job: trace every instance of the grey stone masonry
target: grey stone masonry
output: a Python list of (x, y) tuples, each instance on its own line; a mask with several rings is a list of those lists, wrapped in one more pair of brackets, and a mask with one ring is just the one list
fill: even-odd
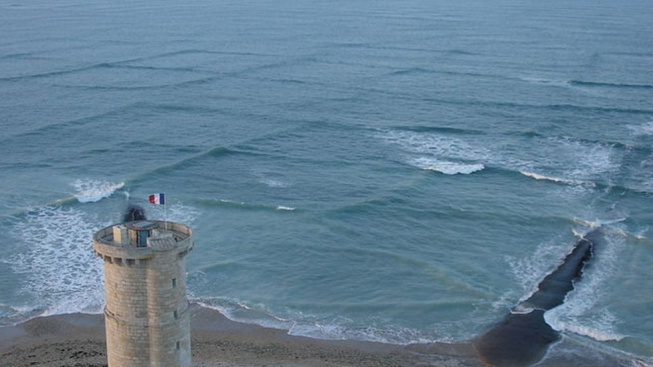
[(105, 311), (108, 367), (191, 367), (191, 348), (189, 303), (186, 297), (186, 272), (184, 258), (192, 249), (194, 244), (191, 228), (179, 223), (158, 221), (139, 221), (117, 224), (100, 230), (93, 235), (93, 249), (104, 261), (106, 302)]

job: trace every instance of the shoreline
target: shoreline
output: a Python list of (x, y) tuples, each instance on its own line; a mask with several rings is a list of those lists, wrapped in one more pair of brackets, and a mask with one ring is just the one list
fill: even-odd
[[(325, 340), (289, 335), (287, 331), (232, 321), (217, 311), (192, 303), (191, 308), (192, 358), (194, 367), (276, 366), (299, 367), (345, 367), (422, 366), (477, 367), (482, 366), (471, 344), (434, 344), (415, 346), (407, 346), (352, 340)], [(76, 313), (37, 317), (14, 326), (0, 327), (0, 357), (5, 367), (33, 366), (58, 367), (68, 366), (103, 367), (107, 365), (103, 314), (87, 314)]]
[[(326, 340), (289, 335), (288, 331), (232, 321), (216, 310), (193, 303), (191, 307), (192, 358), (194, 367), (252, 367), (256, 366), (299, 367), (409, 367), (413, 366), (476, 367), (484, 366), (477, 354), (472, 342), (447, 344), (441, 343), (398, 345), (376, 342), (349, 340)], [(107, 367), (104, 322), (104, 315), (75, 313), (37, 317), (14, 326), (0, 327), (0, 359), (5, 367), (39, 366), (50, 367), (77, 366), (82, 367)], [(564, 336), (561, 341), (554, 345), (537, 367), (581, 366), (586, 367), (650, 365), (644, 362), (608, 354), (577, 342)]]

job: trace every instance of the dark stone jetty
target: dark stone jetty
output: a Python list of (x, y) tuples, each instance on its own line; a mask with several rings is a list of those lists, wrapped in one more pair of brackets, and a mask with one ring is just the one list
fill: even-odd
[(520, 304), (501, 321), (473, 342), (481, 360), (489, 366), (506, 367), (519, 367), (528, 366), (540, 361), (547, 351), (551, 343), (560, 339), (560, 335), (545, 322), (544, 315), (546, 311), (562, 304), (567, 293), (574, 288), (574, 281), (581, 277), (585, 264), (592, 256), (594, 240), (599, 234), (599, 230), (594, 230), (577, 242), (573, 249), (556, 269), (548, 275), (539, 283), (537, 291), (529, 298)]

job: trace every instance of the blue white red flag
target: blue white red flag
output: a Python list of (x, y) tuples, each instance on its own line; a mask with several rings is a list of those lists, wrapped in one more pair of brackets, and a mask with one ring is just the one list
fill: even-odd
[(157, 194), (153, 194), (149, 195), (149, 202), (153, 204), (160, 205), (165, 205), (165, 194), (163, 193), (159, 193)]

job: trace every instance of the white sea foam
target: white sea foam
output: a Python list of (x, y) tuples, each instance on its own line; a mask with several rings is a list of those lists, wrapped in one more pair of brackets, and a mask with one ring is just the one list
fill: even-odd
[(296, 208), (284, 206), (277, 206), (277, 208), (275, 209), (282, 211), (294, 211)]
[[(450, 174), (467, 174), (481, 170), (487, 166), (519, 171), (525, 175), (538, 180), (546, 180), (577, 187), (584, 190), (595, 187), (594, 180), (608, 180), (611, 175), (619, 169), (621, 160), (613, 146), (603, 144), (581, 141), (566, 137), (538, 138), (538, 144), (532, 144), (526, 149), (517, 150), (513, 147), (500, 144), (489, 136), (468, 135), (461, 137), (446, 133), (403, 131), (386, 131), (377, 135), (387, 143), (399, 146), (406, 154), (408, 163), (420, 168)], [(536, 173), (540, 171), (552, 172), (548, 175)]]
[(443, 134), (395, 131), (389, 131), (379, 136), (388, 143), (397, 145), (411, 155), (407, 159), (407, 163), (421, 169), (435, 171), (450, 175), (461, 174), (469, 174), (485, 169), (485, 165), (480, 163), (488, 158), (490, 152), (478, 145), (474, 145), (462, 139)]
[(4, 304), (1, 306), (10, 308), (13, 311), (20, 314), (30, 313), (35, 311), (39, 311), (37, 306), (30, 306), (26, 305), (18, 306), (4, 305)]
[(292, 185), (289, 185), (291, 184), (282, 181), (269, 179), (262, 179), (261, 182), (266, 185), (273, 188), (286, 188)]
[(239, 202), (227, 199), (220, 199), (220, 202), (228, 204), (246, 205), (246, 203), (244, 202)]
[(75, 312), (99, 312), (104, 300), (102, 263), (96, 259), (91, 250), (91, 238), (93, 233), (99, 226), (94, 225), (85, 213), (72, 208), (46, 207), (29, 212), (22, 221), (14, 226), (14, 237), (25, 245), (23, 251), (11, 258), (13, 269), (20, 277), (24, 291), (30, 294), (46, 308), (45, 314), (57, 314)]
[(546, 322), (553, 328), (558, 331), (565, 331), (586, 336), (598, 341), (618, 341), (622, 340), (627, 336), (614, 332), (613, 327), (617, 320), (613, 315), (606, 311), (600, 314), (593, 313), (592, 320), (584, 320), (582, 324), (576, 320), (564, 314), (564, 308), (555, 308), (545, 313), (544, 317)]
[[(578, 237), (583, 237), (592, 230), (606, 225), (616, 224), (624, 221), (628, 218), (623, 217), (625, 218), (621, 218), (606, 220), (597, 219), (593, 220), (588, 220), (580, 218), (573, 218), (574, 223), (581, 226), (580, 228), (575, 228), (571, 231)], [(620, 231), (617, 228), (616, 231)]]
[(523, 314), (528, 314), (534, 311), (534, 308), (524, 307), (522, 305), (518, 305), (511, 309), (510, 312), (512, 314), (522, 315)]
[(633, 237), (637, 239), (638, 240), (646, 240), (648, 239), (647, 234), (649, 230), (648, 226), (647, 228), (642, 229), (639, 231), (633, 234)]
[[(13, 236), (24, 245), (24, 251), (10, 259), (13, 271), (20, 275), (24, 281), (23, 290), (33, 296), (45, 308), (44, 315), (58, 314), (76, 312), (101, 313), (104, 300), (102, 262), (94, 256), (91, 247), (91, 239), (94, 231), (111, 223), (97, 224), (95, 218), (75, 208), (55, 207), (45, 207), (28, 212), (23, 221), (16, 224), (13, 229)], [(168, 220), (184, 223), (192, 223), (199, 214), (194, 208), (177, 203), (168, 207)], [(164, 212), (163, 207), (152, 207), (155, 216), (163, 218)]]
[[(606, 244), (601, 243), (603, 247), (599, 258), (593, 260), (597, 265), (593, 266), (591, 274), (584, 274), (582, 281), (575, 283), (575, 289), (567, 295), (563, 304), (545, 313), (545, 321), (556, 330), (569, 332), (590, 337), (598, 341), (621, 340), (626, 336), (616, 332), (617, 319), (610, 311), (602, 305), (602, 284), (616, 272), (619, 251), (621, 251), (625, 241), (618, 231), (610, 230), (606, 236)], [(538, 282), (555, 269), (555, 265), (571, 250), (568, 241), (554, 240), (539, 246), (535, 254), (527, 259), (509, 261), (514, 273), (521, 282), (525, 293), (519, 302), (522, 302), (532, 296), (537, 289)], [(583, 227), (574, 229), (575, 234), (580, 237), (585, 236), (588, 232), (609, 222), (615, 223), (621, 220), (614, 221), (577, 221)], [(527, 313), (529, 309), (517, 306), (510, 312), (517, 313)]]
[(443, 134), (429, 133), (394, 131), (389, 131), (379, 136), (388, 143), (395, 144), (399, 146), (408, 152), (415, 153), (422, 155), (426, 154), (432, 156), (443, 159), (454, 160), (471, 161), (480, 160), (489, 155), (489, 150), (459, 138)]
[(653, 367), (653, 357), (649, 357), (647, 361), (641, 360), (637, 360), (637, 359), (632, 361), (634, 367)]
[(256, 169), (251, 173), (259, 180), (257, 181), (269, 187), (274, 188), (286, 188), (292, 186), (292, 184), (283, 180), (283, 176), (275, 172), (271, 172), (267, 169)]
[(652, 136), (653, 134), (653, 121), (648, 122), (641, 125), (628, 125), (628, 128), (632, 131), (635, 136)]
[(470, 174), (484, 169), (486, 167), (482, 164), (469, 164), (445, 161), (441, 161), (436, 159), (424, 157), (412, 159), (408, 162), (412, 165), (425, 170), (436, 171), (447, 175), (464, 174)]
[[(526, 151), (520, 151), (518, 156), (511, 158), (504, 158), (502, 162), (493, 164), (510, 169), (517, 169), (524, 175), (539, 180), (545, 180), (585, 189), (594, 188), (597, 181), (609, 182), (610, 178), (619, 170), (621, 161), (618, 150), (611, 146), (604, 144), (581, 141), (565, 137), (541, 138)], [(542, 170), (548, 174), (541, 174)]]
[(605, 288), (604, 283), (613, 277), (618, 272), (619, 264), (619, 257), (625, 246), (626, 240), (619, 231), (611, 230), (604, 230), (601, 242), (601, 252), (595, 254), (592, 267), (586, 270), (581, 281), (576, 283), (573, 291), (568, 294), (563, 304), (545, 313), (545, 319), (552, 328), (559, 331), (566, 331), (586, 336), (600, 341), (615, 340), (621, 340), (627, 336), (617, 332), (618, 320), (601, 300), (605, 297)]
[[(403, 345), (414, 343), (425, 343), (434, 342), (435, 340), (424, 338), (420, 332), (414, 329), (393, 327), (389, 329), (373, 326), (356, 326), (354, 321), (345, 317), (337, 316), (326, 319), (319, 319), (312, 315), (308, 315), (298, 311), (294, 312), (289, 318), (281, 317), (268, 310), (264, 305), (258, 304), (253, 305), (245, 302), (223, 298), (198, 299), (199, 305), (216, 310), (229, 319), (233, 321), (252, 324), (283, 330), (288, 330), (289, 335), (306, 337), (324, 340), (361, 340)], [(376, 324), (372, 320), (369, 324)], [(436, 340), (442, 342), (447, 340)]]
[(265, 327), (283, 330), (288, 330), (294, 325), (292, 321), (277, 316), (269, 312), (261, 305), (252, 306), (241, 301), (222, 298), (198, 299), (197, 303), (204, 307), (216, 310), (229, 319), (233, 321), (244, 323), (253, 324)]
[[(289, 331), (290, 335), (307, 337), (325, 340), (355, 340), (368, 341), (399, 345), (406, 345), (416, 343), (444, 342), (449, 340), (435, 340), (426, 338), (418, 331), (414, 329), (398, 327), (387, 328), (375, 326), (366, 326), (364, 327), (356, 326), (354, 321), (345, 317), (335, 317), (331, 319), (319, 321), (311, 321), (308, 317), (304, 321), (295, 323)], [(375, 323), (372, 319), (369, 324), (374, 325)]]
[(553, 271), (565, 255), (569, 252), (572, 245), (567, 241), (560, 238), (556, 238), (544, 243), (540, 244), (533, 255), (527, 258), (519, 259), (509, 257), (507, 260), (513, 272), (520, 283), (522, 296), (519, 300), (520, 303), (531, 297), (537, 289), (538, 283), (547, 275)]
[(601, 177), (612, 174), (618, 171), (621, 165), (621, 159), (617, 156), (617, 151), (612, 146), (585, 143), (565, 140), (566, 144), (570, 145), (570, 149), (577, 151), (575, 164), (567, 171), (571, 177), (578, 177), (582, 179), (588, 180), (595, 177)]
[(525, 176), (533, 178), (537, 180), (543, 180), (570, 185), (579, 185), (591, 187), (595, 187), (594, 183), (568, 179), (560, 178), (551, 176), (547, 176), (539, 174), (532, 172), (524, 171), (519, 172)]
[(83, 203), (96, 202), (109, 197), (115, 192), (124, 187), (124, 182), (112, 183), (106, 181), (85, 179), (79, 179), (74, 181), (72, 185), (76, 191), (75, 196), (79, 202)]

